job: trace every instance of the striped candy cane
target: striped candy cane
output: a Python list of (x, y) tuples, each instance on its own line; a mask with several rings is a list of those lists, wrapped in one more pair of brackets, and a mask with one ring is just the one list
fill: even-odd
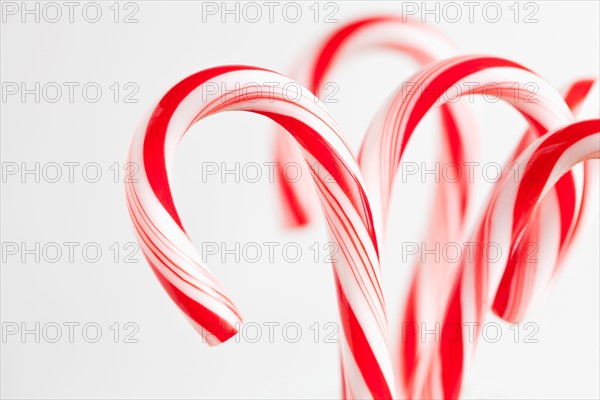
[[(573, 214), (569, 222), (565, 219), (557, 220), (555, 224), (561, 224), (561, 232), (559, 244), (558, 256), (553, 269), (544, 274), (537, 273), (537, 268), (533, 268), (531, 263), (519, 262), (519, 256), (525, 254), (533, 249), (532, 244), (537, 248), (545, 247), (544, 239), (548, 240), (548, 235), (541, 235), (542, 213), (537, 213), (529, 223), (512, 257), (509, 259), (494, 300), (493, 311), (500, 317), (508, 321), (515, 322), (521, 320), (527, 310), (535, 299), (535, 294), (541, 292), (547, 288), (556, 275), (571, 246), (573, 239), (581, 229), (585, 214), (590, 212), (589, 203), (595, 204), (598, 178), (598, 163), (595, 159), (584, 163), (584, 175), (580, 187), (582, 192), (580, 204), (566, 204), (562, 210), (572, 209)], [(598, 83), (595, 79), (583, 79), (575, 82), (567, 88), (564, 97), (567, 104), (574, 113), (578, 119), (598, 117), (598, 110), (588, 110), (586, 115), (580, 109), (583, 103), (597, 97)], [(513, 161), (536, 136), (530, 129), (523, 137), (513, 155)], [(558, 190), (571, 184), (568, 174), (558, 181), (556, 186)], [(557, 218), (554, 214), (545, 216), (545, 218)], [(581, 172), (581, 168), (576, 168), (577, 172)], [(562, 216), (569, 216), (563, 212)]]
[[(331, 70), (344, 60), (361, 51), (376, 48), (386, 48), (409, 56), (422, 65), (453, 55), (457, 52), (455, 45), (435, 30), (424, 24), (400, 17), (371, 17), (354, 21), (339, 28), (326, 39), (308, 63), (299, 63), (300, 68), (294, 75), (313, 88), (320, 88)], [(446, 181), (439, 182), (436, 186), (435, 204), (426, 243), (447, 242), (461, 233), (467, 214), (469, 192), (467, 182), (463, 181), (453, 184)], [(467, 143), (473, 143), (474, 131), (468, 108), (463, 105), (444, 104), (440, 109), (442, 133), (439, 159), (441, 163), (455, 163), (460, 166), (469, 159)], [(285, 179), (281, 169), (278, 182), (280, 186), (288, 223), (294, 227), (308, 222), (310, 215), (310, 192), (306, 191), (302, 181), (291, 183)], [(420, 285), (422, 291), (436, 290), (436, 284), (428, 288), (429, 283), (443, 280), (444, 272), (441, 265), (416, 265), (413, 286)], [(287, 161), (297, 159), (296, 146), (287, 135), (276, 135), (276, 158), (282, 167)], [(437, 305), (433, 302), (422, 304), (421, 311), (426, 315), (435, 313)], [(423, 310), (429, 306), (433, 310)]]
[[(597, 199), (597, 160), (585, 162), (585, 172), (582, 185), (578, 185), (570, 174), (563, 176), (556, 184), (557, 202), (548, 199), (533, 216), (519, 242), (514, 244), (515, 250), (510, 256), (494, 301), (493, 311), (503, 319), (514, 322), (520, 320), (537, 296), (535, 296), (548, 288), (570, 247), (573, 237), (581, 227), (584, 213), (589, 213), (589, 204), (594, 204)], [(423, 294), (434, 292), (447, 294), (446, 284), (448, 276), (438, 267), (430, 275), (425, 285), (416, 279), (411, 289), (403, 324), (414, 324), (418, 322), (426, 322), (428, 327), (440, 320), (435, 318), (426, 319), (423, 315), (422, 308), (429, 309), (435, 305), (443, 304), (444, 296), (438, 296), (437, 301), (433, 302), (423, 298)], [(441, 397), (441, 388), (438, 369), (424, 362), (420, 371), (428, 371), (416, 384), (411, 376), (404, 376), (412, 390), (412, 397)], [(565, 100), (570, 108), (576, 111), (584, 101), (593, 97), (598, 85), (595, 80), (586, 79), (576, 82), (570, 86), (565, 95)], [(513, 171), (516, 158), (537, 136), (536, 129), (531, 128), (527, 131), (511, 157), (511, 163), (505, 166), (505, 171)], [(534, 251), (557, 247), (555, 257), (531, 262), (535, 257), (527, 257)], [(415, 352), (417, 336), (401, 337), (415, 343), (413, 348), (408, 347), (408, 356), (404, 358), (405, 365), (413, 360), (413, 369), (416, 362)], [(556, 243), (558, 234), (548, 235), (548, 231), (560, 229), (560, 240)], [(594, 110), (591, 115), (577, 113), (579, 117), (598, 116), (598, 111)], [(430, 353), (431, 363), (435, 363), (437, 355)], [(440, 286), (432, 291), (432, 282), (438, 282)], [(422, 271), (417, 271), (416, 277), (425, 275)], [(572, 193), (576, 192), (577, 201), (573, 201)], [(420, 318), (415, 317), (419, 312)], [(431, 371), (437, 371), (434, 375)]]
[[(296, 63), (292, 76), (318, 94), (332, 71), (337, 65), (341, 65), (353, 56), (369, 50), (380, 48), (391, 50), (409, 57), (421, 65), (452, 56), (458, 53), (456, 46), (439, 32), (427, 25), (411, 19), (400, 16), (373, 16), (355, 20), (339, 27), (319, 44), (316, 51), (312, 51), (302, 58), (302, 62)], [(275, 159), (277, 163), (277, 182), (281, 195), (284, 218), (288, 226), (300, 226), (309, 222), (314, 214), (311, 190), (307, 190), (309, 183), (306, 179), (292, 182), (285, 178), (284, 167), (287, 163), (301, 160), (296, 144), (288, 135), (278, 134), (275, 138)], [(459, 117), (446, 106), (442, 110), (443, 127), (447, 132), (444, 137), (456, 141), (455, 129), (460, 128), (460, 123), (466, 119), (464, 106)], [(464, 152), (462, 143), (454, 143), (457, 153), (452, 156), (461, 157)], [(465, 193), (460, 193), (460, 197), (465, 197)], [(444, 152), (449, 147), (445, 145)]]
[[(529, 146), (520, 156), (517, 163), (521, 177), (517, 183), (505, 176), (494, 190), (489, 205), (473, 238), (474, 243), (497, 243), (501, 248), (511, 249), (520, 238), (536, 210), (543, 205), (544, 196), (549, 195), (559, 180), (576, 164), (592, 158), (596, 159), (600, 158), (600, 119), (576, 122), (542, 137)], [(442, 337), (439, 355), (442, 367), (442, 386), (444, 398), (453, 399), (459, 396), (463, 375), (470, 361), (476, 340), (481, 331), (481, 325), (498, 289), (499, 277), (507, 266), (508, 256), (503, 253), (498, 261), (491, 263), (483, 256), (480, 245), (473, 257), (464, 257), (462, 261), (460, 277), (453, 289), (443, 326), (448, 337)], [(465, 321), (475, 325), (475, 334), (472, 338), (465, 326)], [(550, 254), (540, 254), (540, 258), (551, 259), (555, 256), (554, 252)]]
[[(525, 68), (511, 61), (492, 57), (465, 56), (435, 63), (424, 69), (409, 82), (418, 90), (399, 90), (381, 111), (370, 127), (360, 152), (359, 161), (372, 202), (381, 206), (373, 208), (376, 220), (383, 220), (388, 209), (393, 182), (404, 151), (414, 130), (427, 111), (440, 102), (452, 100), (456, 93), (456, 87), (462, 88), (462, 96), (476, 94), (497, 96), (510, 103), (526, 117), (534, 131), (539, 135), (551, 129), (569, 122), (573, 118), (563, 99), (550, 85)], [(428, 272), (420, 272), (420, 277), (428, 277), (427, 281), (419, 278), (411, 289), (407, 303), (407, 310), (403, 318), (404, 327), (423, 323), (432, 326), (442, 320), (447, 302), (451, 293), (451, 282), (455, 279), (458, 265), (445, 263), (420, 266), (429, 268)], [(409, 398), (438, 397), (441, 389), (438, 378), (440, 365), (436, 357), (437, 343), (420, 343), (416, 334), (405, 337), (402, 330), (401, 377)], [(577, 193), (573, 190), (560, 193), (563, 198), (570, 198), (572, 203), (577, 203)], [(538, 89), (537, 93), (527, 90), (527, 86)], [(476, 81), (478, 86), (463, 84)], [(557, 210), (558, 204), (551, 204)]]
[[(360, 19), (344, 25), (328, 36), (314, 53), (305, 58), (308, 62), (297, 63), (294, 76), (312, 88), (321, 88), (333, 69), (352, 56), (373, 48), (385, 48), (408, 56), (421, 65), (457, 54), (457, 47), (440, 33), (425, 24), (398, 16), (377, 16)], [(468, 212), (470, 190), (466, 179), (455, 183), (443, 180), (436, 184), (435, 202), (426, 239), (428, 245), (438, 242), (447, 242), (461, 235)], [(471, 158), (469, 151), (474, 151), (475, 132), (468, 107), (464, 104), (443, 104), (440, 108), (442, 134), (438, 159), (440, 163), (462, 165)], [(279, 169), (278, 182), (281, 191), (286, 220), (290, 226), (298, 226), (309, 222), (311, 214), (311, 193), (304, 188), (308, 182), (298, 181), (292, 183), (285, 179), (283, 169)], [(437, 290), (436, 282), (444, 282), (452, 276), (447, 266), (429, 263), (422, 265), (417, 261), (412, 286), (426, 293)], [(300, 157), (295, 149), (296, 145), (287, 135), (276, 135), (276, 159), (281, 166)], [(446, 303), (441, 298), (438, 304), (434, 302), (421, 303), (420, 314), (432, 316)], [(417, 318), (415, 310), (409, 308), (405, 317), (409, 319)], [(376, 218), (378, 230), (382, 229), (384, 218)], [(373, 213), (380, 213), (377, 206)]]
[[(225, 341), (236, 334), (236, 323), (241, 322), (240, 312), (204, 263), (186, 233), (175, 207), (168, 179), (177, 145), (190, 126), (201, 119), (222, 111), (249, 111), (266, 116), (281, 125), (294, 137), (314, 175), (315, 185), (331, 234), (344, 254), (333, 266), (344, 335), (341, 339), (344, 386), (344, 397), (369, 398), (391, 398), (395, 392), (386, 314), (381, 286), (377, 241), (370, 208), (356, 161), (344, 140), (336, 123), (318, 103), (314, 95), (291, 80), (273, 72), (258, 68), (241, 66), (224, 66), (201, 71), (181, 81), (168, 91), (139, 125), (130, 149), (129, 161), (139, 165), (142, 173), (137, 181), (126, 184), (127, 203), (139, 243), (152, 269), (167, 292), (207, 342), (213, 345)], [(298, 86), (298, 98), (288, 99), (283, 87)], [(264, 82), (269, 84), (253, 86), (252, 94), (244, 90), (252, 82)], [(221, 88), (214, 94), (214, 87)]]

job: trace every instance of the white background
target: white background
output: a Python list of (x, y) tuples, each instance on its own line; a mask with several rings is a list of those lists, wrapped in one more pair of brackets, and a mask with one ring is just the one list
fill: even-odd
[[(304, 333), (298, 344), (287, 343), (277, 329), (274, 341), (229, 343), (211, 348), (204, 344), (160, 286), (139, 253), (137, 263), (114, 262), (108, 246), (135, 241), (126, 208), (123, 183), (114, 183), (109, 165), (124, 162), (133, 131), (145, 111), (176, 82), (194, 72), (215, 65), (239, 63), (265, 67), (286, 73), (301, 53), (338, 24), (314, 23), (310, 3), (302, 3), (303, 17), (293, 25), (276, 12), (273, 24), (265, 17), (257, 23), (221, 21), (219, 15), (202, 22), (202, 6), (193, 2), (138, 2), (137, 24), (114, 23), (110, 3), (101, 3), (103, 18), (96, 24), (86, 22), (76, 9), (74, 22), (20, 21), (20, 16), (8, 16), (1, 29), (1, 82), (81, 82), (99, 82), (104, 92), (96, 104), (85, 102), (77, 90), (73, 104), (64, 98), (54, 104), (11, 96), (1, 104), (1, 154), (3, 163), (98, 162), (104, 175), (98, 183), (87, 183), (77, 174), (75, 183), (22, 182), (15, 176), (2, 183), (2, 242), (98, 242), (104, 253), (99, 263), (86, 263), (78, 252), (72, 264), (65, 256), (57, 263), (8, 256), (1, 269), (1, 320), (33, 327), (35, 323), (96, 322), (104, 329), (100, 342), (87, 344), (78, 329), (73, 344), (64, 337), (57, 343), (36, 342), (31, 334), (23, 344), (18, 335), (7, 337), (1, 352), (1, 396), (8, 398), (104, 398), (335, 397), (339, 395), (338, 345), (313, 341), (311, 325), (336, 322), (338, 316), (329, 264), (311, 262), (308, 255), (300, 262), (222, 263), (216, 258), (209, 259), (212, 269), (239, 305), (247, 322), (298, 322)], [(599, 398), (599, 218), (590, 220), (550, 293), (524, 319), (539, 325), (538, 343), (513, 343), (509, 325), (503, 323), (503, 337), (498, 343), (481, 343), (463, 391), (465, 398)], [(307, 255), (311, 244), (328, 242), (322, 220), (298, 232), (281, 228), (275, 186), (264, 179), (257, 183), (201, 182), (202, 162), (271, 162), (272, 125), (256, 115), (229, 113), (198, 123), (183, 140), (176, 160), (172, 182), (175, 200), (187, 230), (195, 242), (298, 242)], [(599, 5), (591, 2), (538, 2), (537, 24), (514, 23), (508, 2), (500, 2), (504, 15), (495, 25), (484, 20), (479, 12), (471, 24), (464, 18), (457, 23), (429, 21), (458, 43), (465, 53), (485, 53), (511, 58), (533, 69), (560, 89), (578, 77), (599, 75)], [(333, 70), (332, 80), (339, 86), (338, 103), (327, 105), (356, 149), (372, 115), (392, 89), (417, 70), (405, 59), (383, 52), (374, 52)], [(402, 264), (398, 242), (420, 241), (427, 218), (430, 187), (413, 181), (396, 185), (384, 256), (385, 288), (391, 315), (398, 315), (412, 263)], [(481, 160), (503, 163), (525, 124), (508, 106), (477, 101), (478, 121), (483, 133)], [(408, 149), (407, 160), (432, 160), (435, 154), (435, 120), (425, 121)], [(341, 21), (374, 13), (401, 13), (400, 3), (341, 2), (335, 17)], [(109, 86), (115, 82), (138, 84), (137, 104), (114, 103)], [(113, 343), (111, 324), (130, 322), (139, 325), (138, 343)], [(490, 185), (481, 185), (481, 198)]]

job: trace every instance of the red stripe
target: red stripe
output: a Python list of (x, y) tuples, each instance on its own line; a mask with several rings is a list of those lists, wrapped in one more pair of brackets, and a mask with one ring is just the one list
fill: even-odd
[[(464, 159), (462, 138), (455, 120), (450, 108), (447, 104), (443, 104), (440, 108), (443, 126), (446, 133), (451, 155), (451, 159), (459, 165), (463, 165)], [(467, 180), (461, 178), (458, 183), (461, 187), (460, 193), (461, 217), (464, 217), (466, 212), (468, 196), (468, 189)]]
[(507, 320), (506, 312), (511, 292), (511, 287), (514, 283), (516, 286), (516, 280), (518, 276), (516, 275), (517, 267), (520, 266), (523, 268), (529, 268), (528, 265), (519, 266), (519, 261), (521, 261), (517, 255), (521, 254), (522, 247), (520, 244), (515, 253), (511, 253), (506, 265), (504, 273), (499, 284), (493, 304), (493, 311), (499, 316)]
[(419, 337), (418, 326), (416, 323), (416, 309), (415, 311), (416, 303), (415, 298), (416, 294), (417, 276), (415, 276), (409, 294), (404, 318), (403, 319), (401, 329), (401, 335), (405, 334), (404, 328), (405, 324), (417, 326), (414, 334), (406, 337), (402, 336), (403, 346), (403, 352), (402, 356), (404, 382), (409, 388), (412, 384), (412, 377), (416, 366), (418, 337)]
[(576, 200), (576, 191), (573, 173), (568, 173), (561, 177), (556, 184), (555, 188), (558, 198), (561, 221), (561, 229), (560, 242), (561, 246), (564, 244), (570, 231), (572, 223), (575, 217)]
[(226, 321), (221, 318), (216, 314), (193, 299), (189, 297), (168, 281), (156, 268), (148, 258), (147, 259), (159, 281), (170, 296), (183, 312), (209, 332), (221, 342), (225, 342), (237, 333), (237, 329)]
[(338, 277), (335, 275), (335, 281), (338, 297), (339, 311), (343, 328), (347, 341), (357, 365), (374, 399), (391, 399), (392, 395), (390, 389), (377, 360), (373, 353), (365, 335), (341, 287)]
[[(460, 299), (461, 288), (462, 282), (459, 280), (452, 295), (444, 322), (444, 327), (449, 327), (448, 329), (455, 327), (459, 327), (460, 337), (456, 340), (442, 340), (440, 348), (442, 379), (443, 390), (445, 399), (458, 399), (460, 394), (463, 371), (463, 349), (462, 330), (463, 326)], [(442, 332), (447, 331), (444, 328)]]
[(588, 94), (592, 87), (595, 82), (595, 79), (583, 79), (574, 83), (571, 87), (568, 92), (565, 96), (565, 101), (569, 107), (569, 108), (574, 109)]
[(144, 140), (143, 153), (144, 167), (151, 187), (159, 201), (179, 226), (184, 230), (175, 207), (169, 186), (165, 161), (165, 141), (167, 128), (174, 112), (183, 100), (195, 89), (200, 85), (217, 76), (229, 72), (246, 69), (253, 70), (263, 70), (255, 67), (233, 65), (206, 69), (190, 76), (181, 81), (165, 94), (156, 107), (148, 123)]
[(309, 222), (309, 216), (303, 205), (298, 197), (294, 195), (294, 192), (292, 188), (292, 182), (288, 180), (283, 171), (283, 165), (280, 165), (276, 170), (276, 176), (279, 183), (278, 188), (283, 199), (284, 207), (286, 204), (291, 214), (293, 226), (303, 226)]

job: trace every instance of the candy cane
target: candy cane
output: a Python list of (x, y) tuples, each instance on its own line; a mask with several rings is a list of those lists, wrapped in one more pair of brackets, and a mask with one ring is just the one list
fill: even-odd
[[(516, 63), (501, 58), (468, 56), (455, 58), (430, 65), (410, 80), (419, 91), (399, 90), (381, 111), (370, 127), (360, 152), (359, 161), (372, 202), (381, 206), (374, 206), (374, 217), (382, 222), (388, 209), (393, 182), (404, 151), (414, 130), (427, 111), (440, 101), (451, 99), (457, 85), (462, 88), (467, 87), (461, 95), (484, 94), (502, 89), (496, 95), (515, 106), (529, 121), (531, 126), (540, 135), (550, 129), (567, 123), (573, 118), (564, 101), (554, 89), (536, 75)], [(404, 318), (404, 324), (423, 322), (431, 324), (441, 321), (451, 289), (447, 282), (453, 282), (457, 270), (456, 265), (430, 265), (430, 270), (423, 274), (430, 279), (425, 282), (419, 280), (411, 289)], [(414, 398), (431, 396), (436, 397), (436, 383), (440, 380), (434, 378), (439, 372), (439, 363), (435, 358), (436, 343), (420, 343), (414, 335), (409, 338), (403, 338), (402, 349), (402, 378), (409, 397)], [(527, 83), (536, 85), (540, 92), (534, 93), (525, 89)], [(572, 198), (576, 203), (576, 192), (564, 192), (563, 196)], [(475, 87), (462, 85), (466, 82), (479, 82), (479, 86)]]
[[(429, 26), (416, 21), (398, 16), (360, 18), (339, 28), (324, 40), (317, 51), (307, 57), (308, 62), (296, 63), (297, 69), (294, 75), (302, 82), (306, 82), (310, 88), (319, 89), (336, 65), (362, 51), (374, 48), (385, 48), (407, 55), (422, 65), (457, 54), (457, 47), (439, 32)], [(461, 234), (467, 216), (470, 192), (466, 180), (454, 183), (443, 180), (436, 185), (435, 203), (425, 243), (447, 242)], [(475, 132), (467, 105), (443, 104), (440, 109), (442, 131), (439, 161), (444, 164), (453, 163), (461, 165), (470, 158), (469, 147), (473, 147)], [(310, 220), (311, 192), (306, 191), (302, 181), (290, 182), (284, 178), (283, 167), (278, 172), (278, 181), (282, 196), (284, 211), (288, 224), (294, 226), (302, 225)], [(436, 290), (436, 285), (431, 283), (451, 278), (451, 274), (439, 265), (421, 265), (417, 261), (412, 287), (419, 286), (421, 291), (425, 293)], [(286, 135), (277, 135), (275, 157), (281, 167), (298, 158), (295, 143)], [(437, 314), (445, 303), (441, 298), (439, 304), (431, 303), (421, 303), (421, 313), (427, 315)], [(407, 316), (415, 319), (416, 310), (408, 310), (414, 314)], [(378, 229), (383, 220), (378, 218)], [(426, 306), (432, 310), (424, 310)]]
[[(402, 16), (372, 16), (347, 23), (338, 28), (319, 44), (318, 49), (302, 57), (302, 61), (295, 64), (295, 69), (292, 74), (295, 79), (313, 90), (318, 95), (328, 76), (335, 67), (357, 54), (370, 49), (381, 48), (389, 49), (408, 56), (421, 65), (425, 65), (435, 60), (443, 59), (457, 54), (457, 48), (452, 42), (430, 26)], [(309, 222), (313, 213), (311, 207), (313, 203), (311, 191), (307, 189), (309, 183), (305, 180), (291, 182), (285, 178), (284, 168), (287, 163), (301, 160), (294, 141), (286, 134), (278, 134), (275, 138), (275, 159), (277, 163), (277, 182), (281, 195), (284, 218), (288, 226), (300, 226)], [(443, 108), (443, 128), (447, 131), (455, 127), (466, 118), (464, 107), (460, 117)], [(459, 157), (465, 151), (459, 142)], [(466, 197), (465, 192), (460, 195)]]
[[(518, 160), (518, 166), (522, 177), (518, 183), (505, 177), (493, 192), (490, 203), (479, 227), (473, 238), (476, 243), (497, 243), (503, 248), (511, 248), (523, 233), (533, 214), (543, 203), (544, 196), (548, 195), (562, 176), (578, 163), (594, 158), (600, 158), (600, 119), (576, 122), (538, 139), (522, 153)], [(508, 260), (508, 256), (502, 255), (500, 261), (490, 264), (479, 250), (473, 257), (465, 257), (462, 261), (460, 278), (454, 287), (443, 325), (446, 332), (452, 329), (459, 334), (451, 339), (442, 337), (439, 356), (441, 360), (443, 395), (445, 399), (457, 398), (460, 392), (462, 377), (470, 361), (475, 342), (469, 340), (463, 322), (468, 321), (475, 324), (475, 341), (481, 330), (481, 324), (498, 288), (498, 275), (502, 274)], [(525, 168), (526, 165), (535, 165), (535, 168)], [(551, 258), (554, 254), (540, 256)]]
[[(582, 216), (587, 212), (586, 205), (594, 204), (597, 199), (597, 160), (585, 162), (584, 184), (580, 187), (570, 174), (563, 176), (556, 185), (557, 193), (562, 194), (557, 197), (559, 212), (556, 212), (556, 205), (548, 199), (533, 216), (520, 240), (514, 244), (515, 250), (509, 259), (494, 301), (494, 312), (503, 319), (510, 321), (519, 321), (538, 294), (548, 288), (569, 249), (575, 235), (581, 227)], [(411, 323), (424, 320), (415, 317), (417, 307), (431, 308), (432, 302), (418, 298), (417, 293), (432, 293), (432, 281), (444, 285), (448, 278), (448, 274), (439, 274), (439, 265), (436, 271), (432, 271), (427, 282), (412, 286), (403, 323)], [(585, 79), (574, 83), (565, 94), (565, 100), (571, 109), (576, 110), (584, 100), (592, 98), (598, 87), (596, 80)], [(556, 245), (554, 235), (548, 235), (547, 231), (555, 229), (560, 226), (560, 240), (554, 257), (549, 257), (543, 262), (537, 262), (538, 267), (534, 269), (531, 262), (523, 262), (529, 250), (543, 249)], [(433, 376), (431, 367), (424, 381), (414, 386), (422, 388), (421, 397), (440, 396), (439, 380)], [(537, 135), (538, 129), (530, 129), (522, 138), (511, 159), (513, 164), (518, 155)], [(599, 114), (595, 109), (591, 115), (577, 115), (581, 117), (588, 117)], [(404, 361), (410, 361), (414, 356), (409, 349), (409, 356)], [(440, 320), (430, 318), (427, 322), (434, 323)], [(575, 202), (572, 198), (573, 190), (577, 194)], [(424, 275), (421, 270), (415, 276)], [(440, 288), (433, 287), (436, 294)]]
[[(536, 273), (537, 268), (532, 268), (531, 263), (518, 262), (518, 255), (522, 256), (531, 248), (531, 244), (536, 244), (536, 248), (543, 248), (544, 244), (540, 242), (547, 236), (541, 235), (542, 217), (541, 213), (537, 213), (534, 221), (530, 221), (513, 255), (509, 260), (496, 294), (493, 306), (493, 311), (502, 318), (508, 321), (515, 322), (521, 320), (523, 316), (535, 298), (535, 294), (545, 290), (556, 275), (571, 246), (574, 237), (580, 231), (584, 214), (589, 213), (589, 204), (595, 202), (597, 186), (597, 160), (587, 161), (583, 166), (585, 171), (581, 188), (581, 203), (573, 205), (573, 216), (569, 222), (562, 223), (561, 236), (559, 244), (558, 257), (553, 269), (546, 274)], [(591, 110), (586, 114), (582, 114), (580, 107), (587, 100), (592, 100), (595, 94), (597, 98), (598, 82), (594, 79), (582, 79), (569, 86), (564, 95), (565, 100), (578, 119), (598, 116), (598, 110)], [(535, 135), (532, 131), (528, 131), (524, 136), (514, 153), (513, 160), (524, 150)], [(557, 188), (561, 188), (569, 185), (569, 177), (565, 176), (558, 181)], [(556, 214), (550, 214), (545, 218), (556, 218)], [(561, 225), (561, 220), (556, 222)]]
[[(239, 311), (201, 259), (184, 229), (174, 204), (168, 179), (177, 145), (187, 130), (196, 122), (218, 112), (234, 110), (248, 111), (267, 116), (290, 132), (301, 148), (304, 158), (314, 174), (315, 185), (331, 233), (344, 255), (333, 265), (343, 331), (342, 352), (344, 395), (348, 397), (391, 398), (395, 392), (386, 314), (381, 286), (377, 241), (369, 204), (356, 160), (343, 139), (337, 124), (319, 104), (314, 96), (291, 80), (273, 72), (253, 67), (225, 66), (201, 71), (181, 81), (168, 91), (140, 124), (131, 145), (129, 161), (141, 166), (139, 180), (126, 184), (127, 203), (139, 243), (152, 269), (167, 292), (207, 342), (213, 345), (225, 341), (236, 334), (236, 323), (242, 322)], [(238, 82), (243, 89), (252, 82), (264, 82), (270, 85), (256, 85), (252, 93), (239, 89), (226, 90)], [(296, 85), (299, 89), (298, 98), (290, 100), (281, 88)], [(221, 90), (213, 93), (216, 86)]]

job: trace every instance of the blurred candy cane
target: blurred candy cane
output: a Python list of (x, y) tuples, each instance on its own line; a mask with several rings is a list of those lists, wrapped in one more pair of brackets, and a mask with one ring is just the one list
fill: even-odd
[[(302, 61), (295, 64), (295, 69), (291, 75), (299, 82), (305, 85), (319, 96), (325, 85), (327, 77), (334, 68), (358, 53), (378, 48), (389, 49), (408, 56), (421, 65), (425, 65), (435, 60), (443, 59), (457, 54), (457, 48), (450, 40), (430, 26), (409, 18), (398, 16), (373, 16), (355, 20), (341, 26), (320, 43), (316, 51), (312, 51), (302, 57)], [(284, 218), (288, 226), (300, 226), (309, 222), (314, 214), (311, 190), (307, 190), (309, 183), (305, 180), (297, 180), (290, 182), (285, 176), (285, 164), (302, 159), (296, 144), (288, 135), (278, 134), (275, 138), (275, 159), (277, 163), (277, 182), (281, 195)], [(464, 107), (459, 117), (445, 107), (441, 110), (443, 121), (443, 129), (447, 131), (444, 137), (456, 141), (455, 129), (460, 128), (460, 122), (466, 119)], [(462, 143), (455, 143), (456, 157), (462, 156), (464, 151)], [(465, 197), (466, 193), (460, 193), (460, 197)], [(454, 185), (455, 189), (460, 185)], [(449, 147), (445, 146), (444, 151)]]
[[(129, 160), (142, 168), (139, 179), (126, 185), (128, 207), (141, 248), (154, 272), (167, 292), (205, 339), (213, 345), (227, 340), (236, 334), (236, 324), (242, 320), (236, 307), (206, 266), (185, 231), (174, 204), (169, 183), (169, 177), (177, 145), (187, 130), (196, 122), (218, 112), (234, 110), (254, 112), (268, 117), (282, 126), (295, 138), (314, 176), (315, 184), (331, 233), (340, 247), (343, 257), (333, 266), (344, 335), (341, 339), (345, 398), (391, 398), (395, 392), (387, 320), (382, 292), (377, 240), (370, 209), (356, 161), (344, 140), (336, 123), (310, 92), (291, 80), (273, 72), (253, 67), (237, 66), (223, 66), (201, 71), (181, 81), (168, 91), (139, 125), (131, 146)], [(297, 97), (290, 100), (288, 90), (291, 85), (298, 88)], [(262, 86), (252, 82), (266, 82)]]
[[(419, 122), (434, 105), (445, 102), (455, 101), (458, 86), (461, 97), (476, 94), (502, 99), (511, 104), (529, 121), (531, 128), (538, 136), (552, 129), (572, 121), (573, 117), (561, 96), (550, 85), (527, 69), (511, 61), (493, 57), (463, 56), (432, 64), (409, 80), (418, 90), (406, 91), (401, 88), (381, 110), (370, 127), (360, 152), (359, 161), (371, 200), (376, 221), (382, 224), (388, 209), (394, 178), (409, 140)], [(431, 264), (427, 272), (419, 272), (429, 280), (419, 279), (409, 293), (406, 313), (403, 318), (404, 326), (424, 323), (431, 327), (442, 320), (459, 265)], [(438, 380), (440, 364), (435, 354), (439, 345), (431, 342), (421, 343), (416, 332), (406, 338), (404, 329), (401, 333), (401, 368), (403, 384), (410, 398), (439, 397), (441, 386)], [(578, 200), (576, 190), (564, 191), (559, 195), (575, 204)], [(554, 202), (549, 207), (560, 214), (559, 206)], [(456, 241), (461, 237), (452, 237)]]
[[(576, 164), (592, 158), (600, 159), (600, 119), (592, 119), (573, 123), (537, 140), (521, 153), (517, 163), (521, 178), (517, 183), (506, 175), (493, 191), (489, 205), (478, 229), (471, 240), (476, 243), (497, 243), (502, 249), (514, 248), (515, 242), (519, 240), (532, 216), (543, 203), (544, 197), (550, 194), (559, 180)], [(492, 304), (501, 277), (508, 261), (508, 255), (502, 253), (500, 259), (492, 263), (483, 254), (480, 246), (471, 257), (462, 258), (460, 279), (456, 282), (446, 314), (442, 332), (452, 332), (452, 339), (442, 337), (439, 355), (442, 367), (442, 382), (443, 398), (452, 399), (459, 397), (463, 375), (469, 363), (486, 314)], [(555, 258), (555, 253), (538, 255), (540, 258), (549, 259)], [(469, 322), (475, 332), (469, 332), (464, 322)]]
[[(408, 56), (419, 64), (423, 65), (455, 55), (458, 51), (456, 46), (442, 34), (426, 24), (399, 16), (376, 16), (360, 19), (343, 25), (325, 39), (318, 50), (303, 58), (303, 62), (297, 63), (294, 76), (318, 93), (333, 69), (347, 59), (366, 50), (377, 48), (389, 49)], [(437, 242), (445, 243), (461, 236), (468, 213), (470, 190), (467, 180), (463, 179), (455, 183), (444, 180), (436, 183), (434, 201), (425, 242), (428, 246)], [(476, 132), (468, 104), (443, 103), (439, 110), (441, 118), (441, 133), (439, 162), (444, 165), (452, 164), (463, 165), (473, 157), (469, 153), (476, 150)], [(289, 225), (296, 226), (308, 223), (311, 215), (312, 193), (306, 190), (307, 183), (301, 180), (290, 183), (280, 167), (278, 171), (278, 183), (281, 191), (285, 216)], [(438, 292), (438, 285), (452, 278), (452, 266), (433, 263), (427, 259), (422, 264), (417, 256), (412, 288), (418, 287), (422, 293)], [(288, 135), (281, 134), (276, 136), (276, 160), (281, 167), (300, 157), (293, 142)], [(441, 295), (436, 301), (421, 302), (419, 311), (409, 307), (405, 319), (432, 318), (441, 313), (447, 300)], [(383, 218), (375, 218), (378, 232), (382, 230)], [(375, 202), (374, 214), (380, 215), (379, 204)], [(410, 82), (402, 87), (410, 91), (414, 82)]]
[[(534, 268), (533, 263), (519, 262), (519, 257), (545, 247), (544, 240), (548, 239), (548, 235), (541, 235), (542, 213), (538, 212), (529, 223), (514, 252), (509, 259), (504, 273), (494, 300), (493, 311), (499, 316), (507, 321), (514, 322), (521, 320), (527, 310), (535, 299), (535, 294), (541, 292), (547, 288), (556, 275), (571, 247), (573, 239), (581, 229), (585, 214), (590, 212), (589, 205), (597, 200), (598, 178), (598, 160), (591, 160), (583, 164), (584, 171), (583, 182), (579, 185), (582, 192), (580, 204), (563, 204), (563, 219), (555, 223), (561, 225), (561, 232), (558, 255), (554, 268), (544, 274), (538, 273), (538, 268)], [(578, 119), (597, 117), (598, 113), (597, 104), (588, 110), (580, 110), (585, 101), (597, 99), (598, 93), (598, 81), (594, 79), (583, 79), (575, 82), (566, 89), (564, 97), (567, 104), (574, 113)], [(523, 137), (513, 154), (513, 161), (535, 138), (535, 133), (530, 130)], [(559, 191), (572, 184), (567, 174), (557, 182), (556, 186)], [(544, 215), (545, 219), (556, 218), (556, 214)]]

